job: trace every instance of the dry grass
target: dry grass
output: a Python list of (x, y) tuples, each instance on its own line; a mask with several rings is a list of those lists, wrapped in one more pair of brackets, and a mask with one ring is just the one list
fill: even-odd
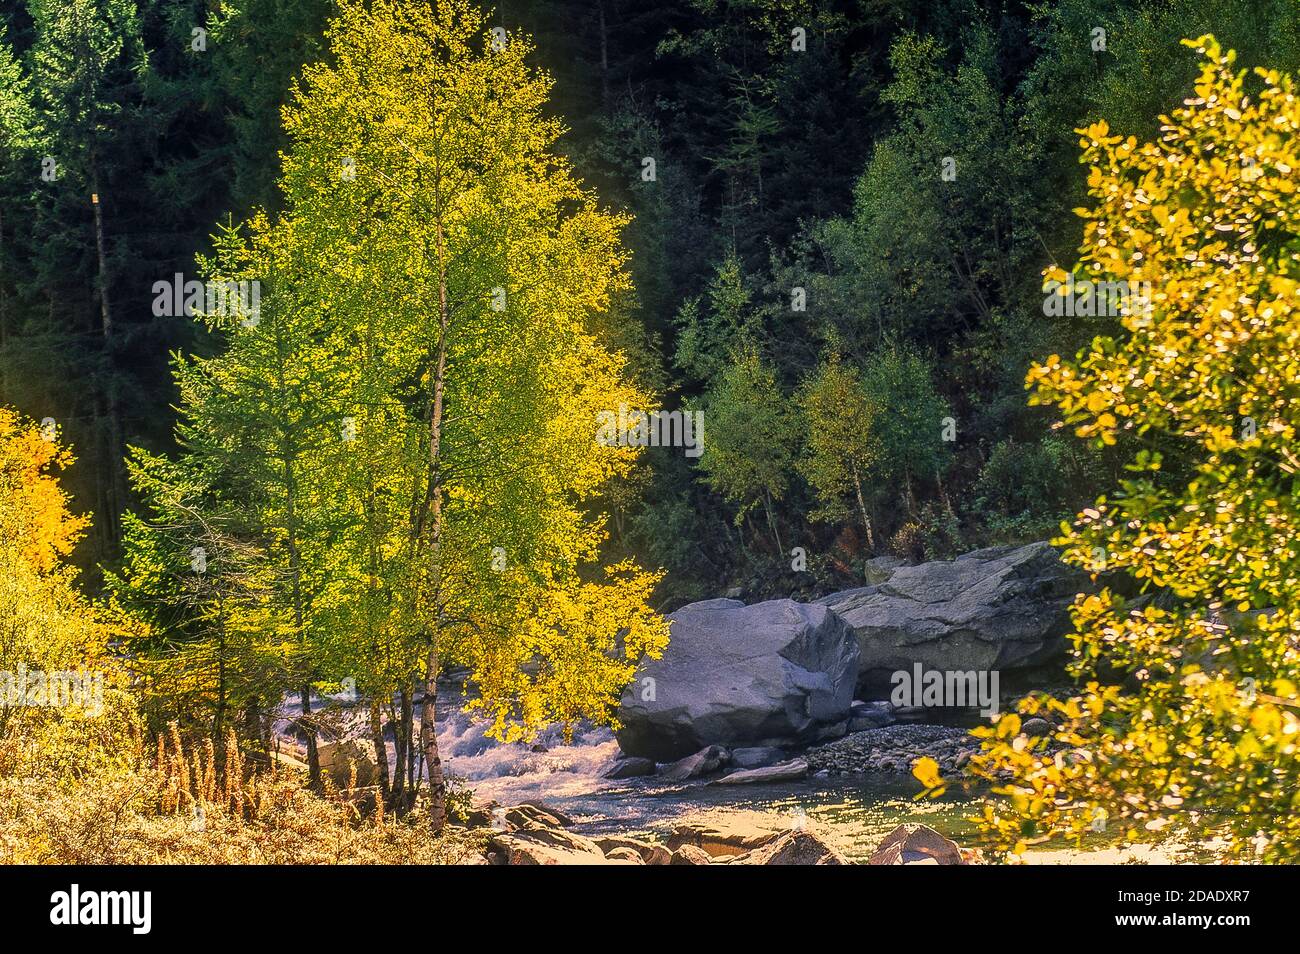
[(448, 864), (474, 862), (482, 856), (477, 837), (456, 828), (435, 839), (419, 809), (400, 820), (384, 813), (382, 804), (363, 815), (355, 799), (337, 793), (322, 797), (307, 790), (299, 773), (284, 771), (250, 773), (232, 738), (222, 773), (217, 771), (217, 754), (209, 740), (188, 753), (174, 729), (169, 740), (159, 739), (156, 759), (69, 776), (0, 776), (0, 864)]

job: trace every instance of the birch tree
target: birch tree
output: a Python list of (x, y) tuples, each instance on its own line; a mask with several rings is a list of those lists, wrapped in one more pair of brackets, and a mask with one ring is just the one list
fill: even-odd
[(431, 6), (393, 3), (345, 4), (329, 31), (331, 62), (307, 69), (284, 115), (291, 146), (284, 160), (285, 221), (269, 230), (291, 228), (311, 244), (301, 276), (329, 301), (352, 301), (353, 314), (336, 316), (333, 342), (340, 353), (356, 353), (358, 330), (378, 320), (382, 352), (373, 356), (369, 397), (401, 410), (380, 425), (403, 469), (410, 507), (401, 530), (412, 572), (402, 595), (411, 627), (404, 644), (422, 682), (421, 741), (433, 827), (442, 827), (446, 791), (434, 728), (438, 675), (447, 659), (469, 666), (481, 694), (475, 703), (503, 738), (518, 738), (547, 722), (609, 717), (612, 701), (644, 652), (657, 652), (666, 642), (666, 624), (645, 605), (657, 576), (627, 562), (599, 570), (599, 550), (607, 532), (593, 500), (604, 484), (632, 466), (636, 450), (596, 443), (597, 413), (621, 405), (646, 406), (648, 399), (625, 382), (624, 356), (609, 349), (595, 331), (597, 319), (627, 282), (619, 236), (625, 218), (602, 211), (554, 148), (563, 126), (544, 112), (551, 79), (527, 64), (528, 41), (490, 30), (484, 13), (463, 0)]

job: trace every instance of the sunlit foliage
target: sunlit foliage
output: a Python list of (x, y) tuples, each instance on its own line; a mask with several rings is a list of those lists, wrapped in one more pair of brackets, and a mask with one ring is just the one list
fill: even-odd
[[(1267, 70), (1234, 72), (1234, 57), (1208, 35), (1190, 43), (1205, 58), (1191, 99), (1164, 121), (1159, 143), (1114, 136), (1103, 121), (1081, 132), (1091, 201), (1076, 279), (1149, 283), (1150, 307), (1134, 297), (1123, 307), (1121, 334), (1098, 338), (1072, 362), (1052, 355), (1028, 375), (1035, 403), (1054, 405), (1079, 436), (1126, 453), (1130, 477), (1079, 515), (1058, 541), (1067, 560), (1094, 573), (1122, 573), (1140, 584), (1141, 595), (1127, 598), (1109, 586), (1076, 601), (1073, 670), (1086, 687), (1072, 700), (1030, 698), (984, 733), (989, 746), (972, 764), (1007, 797), (986, 806), (984, 825), (1003, 848), (1018, 850), (1055, 835), (1102, 833), (1135, 841), (1181, 823), (1222, 834), (1235, 851), (1292, 861), (1300, 849), (1300, 766), (1295, 757), (1300, 724), (1300, 542), (1300, 459), (1296, 445), (1300, 400), (1300, 244), (1296, 239), (1300, 112), (1294, 78)], [(1044, 715), (1055, 724), (1047, 738), (1032, 740), (1020, 730), (1027, 715)]]

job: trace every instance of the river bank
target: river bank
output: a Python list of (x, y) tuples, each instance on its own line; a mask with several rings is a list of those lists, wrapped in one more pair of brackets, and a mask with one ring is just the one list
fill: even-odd
[[(923, 825), (964, 848), (975, 845), (975, 824), (988, 791), (953, 785), (941, 799), (917, 801), (921, 786), (910, 772), (919, 758), (933, 759), (947, 778), (956, 779), (981, 743), (968, 730), (1011, 705), (1021, 688), (1061, 686), (1068, 606), (1081, 584), (1046, 544), (976, 551), (953, 560), (911, 565), (876, 561), (871, 584), (805, 604), (784, 598), (749, 604), (730, 598), (693, 603), (670, 614), (671, 640), (661, 659), (644, 659), (617, 708), (618, 729), (579, 724), (568, 738), (558, 725), (545, 728), (525, 743), (499, 744), (465, 710), (468, 673), (448, 674), (439, 688), (437, 736), (444, 769), (460, 804), (477, 806), (480, 826), (489, 827), (513, 806), (540, 805), (565, 819), (561, 838), (637, 837), (668, 843), (688, 824), (750, 827), (768, 832), (816, 831), (822, 842), (847, 862), (865, 862), (899, 826)], [(333, 723), (321, 759), (341, 765), (339, 787), (354, 783), (352, 762), (374, 756), (367, 705), (336, 696), (314, 705), (316, 724)], [(1203, 845), (1186, 851), (1171, 837), (1157, 850), (1128, 848), (1114, 835), (1102, 834), (1066, 851), (1030, 851), (1034, 861), (1113, 863), (1207, 857)], [(901, 675), (918, 681), (929, 672), (936, 692), (891, 701), (887, 686)], [(287, 706), (276, 732), (290, 746), (303, 739)], [(1035, 717), (1024, 722), (1025, 743), (1052, 732), (1051, 722)], [(388, 765), (395, 763), (393, 723), (384, 721)], [(364, 775), (374, 780), (373, 760)]]

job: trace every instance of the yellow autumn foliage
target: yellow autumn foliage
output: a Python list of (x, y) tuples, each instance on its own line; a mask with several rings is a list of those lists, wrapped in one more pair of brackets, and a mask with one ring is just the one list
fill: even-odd
[[(1075, 280), (1133, 283), (1113, 336), (1098, 337), (1072, 361), (1052, 355), (1029, 372), (1033, 403), (1054, 405), (1079, 436), (1126, 453), (1130, 477), (1079, 515), (1057, 542), (1068, 561), (1096, 573), (1118, 571), (1136, 580), (1143, 595), (1127, 599), (1108, 587), (1076, 601), (1073, 671), (1085, 687), (1075, 699), (1026, 698), (1019, 713), (1049, 717), (1057, 729), (1041, 741), (1004, 728), (1018, 717), (1011, 713), (990, 730), (972, 771), (1006, 797), (986, 804), (983, 827), (1001, 849), (1016, 851), (1054, 837), (1099, 833), (1133, 842), (1186, 828), (1192, 838), (1221, 834), (1233, 853), (1292, 862), (1300, 855), (1300, 693), (1300, 457), (1296, 442), (1300, 418), (1300, 245), (1297, 241), (1300, 108), (1295, 79), (1269, 70), (1234, 71), (1234, 56), (1207, 36), (1188, 43), (1204, 57), (1192, 96), (1164, 122), (1158, 143), (1117, 136), (1101, 121), (1081, 132), (1091, 200)], [(1062, 281), (1064, 272), (1049, 269), (1047, 281)]]

